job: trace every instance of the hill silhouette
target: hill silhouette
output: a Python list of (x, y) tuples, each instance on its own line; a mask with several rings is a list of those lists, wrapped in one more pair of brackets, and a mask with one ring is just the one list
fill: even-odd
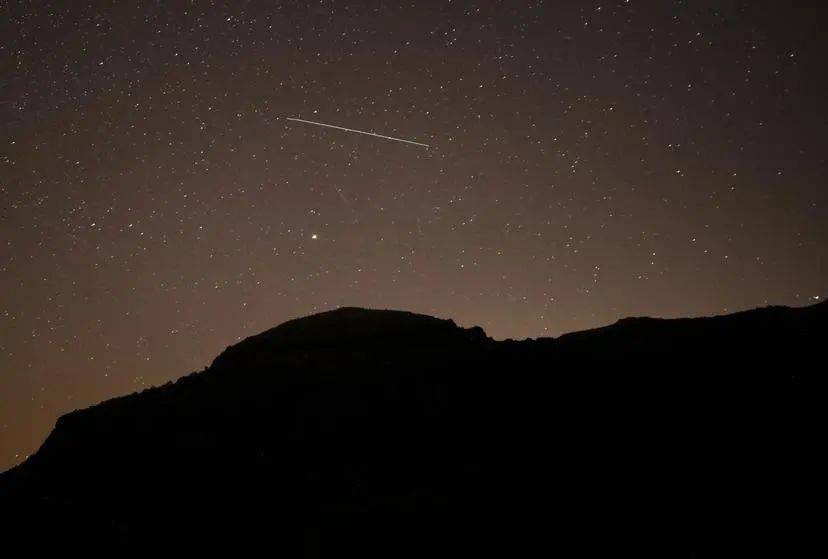
[(33, 549), (54, 544), (147, 547), (181, 544), (191, 547), (264, 545), (287, 556), (368, 554), (434, 556), (547, 552), (589, 556), (596, 549), (695, 556), (780, 547), (789, 552), (817, 530), (810, 511), (821, 472), (819, 447), (823, 344), (828, 328), (828, 303), (802, 308), (771, 307), (724, 316), (689, 319), (630, 318), (609, 326), (549, 339), (493, 341), (479, 328), (459, 328), (454, 322), (406, 312), (344, 308), (290, 321), (225, 349), (207, 369), (167, 384), (64, 415), (37, 453), (0, 477), (0, 530)]

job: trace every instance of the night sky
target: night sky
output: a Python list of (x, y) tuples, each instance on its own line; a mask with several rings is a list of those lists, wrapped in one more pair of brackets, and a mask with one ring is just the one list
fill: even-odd
[[(770, 304), (804, 305), (828, 294), (828, 190), (825, 183), (828, 140), (825, 9), (815, 2), (728, 1), (338, 2), (11, 2), (0, 3), (0, 469), (12, 466), (37, 448), (59, 414), (200, 370), (227, 345), (294, 317), (346, 305), (404, 309), (454, 319), (463, 326), (480, 325), (494, 338), (537, 337), (603, 325), (629, 315), (684, 316), (724, 313)], [(426, 147), (296, 122), (288, 116), (410, 140)]]

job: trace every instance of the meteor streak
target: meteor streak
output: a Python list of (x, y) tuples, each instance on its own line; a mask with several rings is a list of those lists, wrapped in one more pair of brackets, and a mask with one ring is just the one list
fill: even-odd
[(339, 130), (377, 137), (379, 138), (406, 143), (428, 148), (431, 147), (427, 144), (421, 143), (410, 140), (404, 139), (363, 131), (312, 121), (295, 118), (285, 117), (286, 120), (336, 129)]

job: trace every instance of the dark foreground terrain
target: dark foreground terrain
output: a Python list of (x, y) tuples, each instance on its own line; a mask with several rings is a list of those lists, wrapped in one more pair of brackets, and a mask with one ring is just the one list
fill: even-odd
[(226, 349), (207, 369), (166, 385), (62, 416), (41, 449), (22, 465), (0, 476), (0, 529), (4, 543), (19, 542), (31, 551), (41, 547), (168, 550), (170, 546), (257, 549), (269, 555), (498, 556), (607, 556), (630, 556), (653, 552), (661, 556), (797, 556), (808, 550), (821, 526), (824, 345), (828, 331), (828, 304), (801, 308), (772, 307), (721, 317), (672, 320), (632, 318), (604, 328), (548, 339), (495, 342), (479, 328), (462, 329), (450, 321), (402, 312), (345, 308), (289, 322)]

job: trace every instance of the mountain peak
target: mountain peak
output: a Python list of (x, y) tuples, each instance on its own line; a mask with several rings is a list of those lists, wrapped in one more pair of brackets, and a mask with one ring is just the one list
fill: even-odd
[(355, 307), (342, 307), (291, 320), (244, 340), (238, 344), (229, 347), (214, 361), (214, 365), (221, 365), (231, 358), (235, 359), (247, 352), (257, 353), (290, 350), (330, 349), (347, 347), (355, 349), (372, 347), (426, 346), (485, 341), (489, 339), (481, 327), (463, 328), (450, 319), (442, 319), (406, 311)]
[[(649, 525), (649, 533), (668, 533), (677, 526), (730, 526), (740, 517), (750, 534), (764, 521), (777, 529), (797, 510), (811, 512), (799, 495), (811, 495), (821, 476), (813, 440), (819, 440), (820, 370), (816, 367), (828, 321), (828, 305), (762, 309), (724, 316), (688, 319), (633, 319), (591, 331), (516, 343), (492, 341), (478, 328), (465, 329), (448, 320), (408, 312), (345, 307), (286, 322), (227, 349), (205, 372), (64, 416), (39, 451), (17, 468), (0, 476), (0, 513), (12, 512), (0, 525), (7, 533), (64, 542), (94, 529), (97, 541), (126, 546), (205, 541), (273, 543), (274, 533), (289, 555), (342, 555), (344, 537), (352, 538), (355, 548), (382, 536), (384, 551), (420, 540), (429, 550), (444, 549), (444, 534), (462, 555), (480, 533), (504, 533), (504, 550), (512, 550), (539, 518), (573, 519), (561, 529), (596, 534), (619, 528), (629, 534)], [(389, 518), (399, 532), (375, 529), (366, 511)], [(527, 536), (535, 548), (549, 543), (547, 524)], [(424, 531), (407, 521), (406, 515), (436, 522)], [(321, 540), (335, 547), (316, 554)]]

